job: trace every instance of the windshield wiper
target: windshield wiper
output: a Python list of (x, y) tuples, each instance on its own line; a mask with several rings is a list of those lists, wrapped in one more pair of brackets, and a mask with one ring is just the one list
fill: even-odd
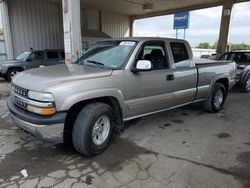
[(102, 67), (106, 66), (102, 63), (97, 61), (88, 60), (87, 62), (90, 63), (97, 65), (98, 67), (102, 66)]

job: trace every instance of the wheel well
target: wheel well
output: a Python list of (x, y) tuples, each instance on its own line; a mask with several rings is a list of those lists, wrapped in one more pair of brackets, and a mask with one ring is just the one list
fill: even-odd
[(219, 83), (223, 84), (226, 90), (227, 93), (229, 89), (229, 82), (227, 78), (222, 78), (218, 80), (217, 79), (216, 83)]
[(99, 97), (101, 98), (96, 98), (82, 101), (75, 104), (68, 110), (65, 123), (64, 132), (64, 138), (71, 140), (71, 135), (72, 129), (76, 120), (77, 116), (84, 106), (85, 106), (90, 103), (95, 102), (101, 102), (109, 105), (113, 108), (115, 119), (115, 130), (119, 132), (121, 132), (123, 129), (123, 119), (122, 110), (119, 103), (117, 99), (113, 97)]
[(19, 69), (23, 71), (23, 68), (21, 67), (12, 67), (8, 68), (7, 72), (13, 69)]

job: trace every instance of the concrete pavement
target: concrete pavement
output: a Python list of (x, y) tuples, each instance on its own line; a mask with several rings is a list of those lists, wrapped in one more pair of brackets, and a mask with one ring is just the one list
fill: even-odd
[[(235, 90), (230, 94), (223, 111), (216, 114), (205, 113), (200, 105), (195, 105), (158, 114), (127, 123), (125, 133), (113, 137), (110, 147), (102, 154), (93, 158), (86, 158), (73, 151), (65, 149), (62, 145), (55, 145), (39, 141), (16, 128), (10, 120), (6, 105), (6, 99), (9, 93), (9, 84), (0, 79), (0, 187), (61, 187), (82, 187), (98, 187), (102, 188), (119, 187), (129, 187), (133, 188), (142, 187), (156, 188), (160, 187), (175, 188), (191, 187), (196, 188), (209, 188), (213, 187), (220, 188), (245, 188), (250, 187), (250, 118), (249, 114), (250, 94), (242, 94)], [(24, 168), (28, 173), (28, 177), (24, 178), (20, 172)]]

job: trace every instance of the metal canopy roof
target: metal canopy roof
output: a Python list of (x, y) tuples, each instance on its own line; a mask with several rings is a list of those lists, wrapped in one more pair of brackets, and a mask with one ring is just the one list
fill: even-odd
[[(223, 0), (153, 0), (98, 0), (81, 0), (82, 8), (93, 8), (102, 10), (110, 12), (123, 14), (126, 15), (131, 15), (138, 19), (141, 18), (170, 14), (177, 12), (193, 10), (211, 7), (223, 5)], [(234, 0), (235, 3), (248, 1), (250, 0)], [(149, 6), (151, 10), (146, 10)], [(146, 5), (146, 7), (142, 7)]]
[[(111, 13), (115, 13), (134, 16), (135, 19), (145, 18), (155, 16), (165, 15), (174, 13), (178, 12), (195, 10), (200, 9), (212, 7), (219, 6), (223, 4), (223, 0), (81, 0), (81, 7), (89, 9), (96, 9), (109, 12)], [(234, 0), (235, 3), (245, 2), (250, 0)], [(62, 0), (47, 0), (45, 1), (56, 2), (61, 3)], [(152, 10), (146, 10), (145, 7), (143, 8), (144, 5), (148, 5)]]

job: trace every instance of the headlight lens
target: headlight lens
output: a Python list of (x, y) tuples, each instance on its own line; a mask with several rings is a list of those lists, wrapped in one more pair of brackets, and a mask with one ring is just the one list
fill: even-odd
[(36, 101), (49, 102), (53, 102), (54, 100), (54, 98), (52, 94), (48, 93), (43, 93), (31, 91), (28, 92), (28, 97), (31, 99), (38, 100)]

